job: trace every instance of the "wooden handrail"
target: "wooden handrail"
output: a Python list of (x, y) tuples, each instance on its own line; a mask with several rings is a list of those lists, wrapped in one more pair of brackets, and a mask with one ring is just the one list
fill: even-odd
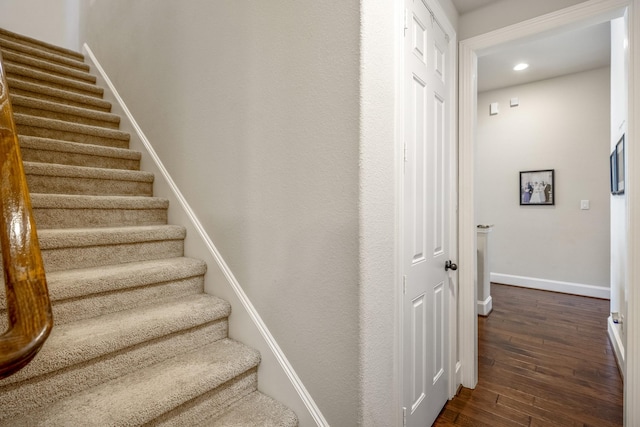
[(43, 264), (35, 226), (27, 184), (20, 152), (19, 145), (2, 59), (0, 54), (0, 227), (0, 247), (3, 258), (3, 267), (8, 317), (8, 328), (4, 334), (0, 336), (0, 378), (6, 377), (16, 372), (30, 362), (45, 342), (53, 326), (53, 319)]

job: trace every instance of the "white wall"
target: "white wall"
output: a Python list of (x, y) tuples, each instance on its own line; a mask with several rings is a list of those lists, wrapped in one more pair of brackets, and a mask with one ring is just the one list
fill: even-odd
[[(395, 80), (395, 37), (398, 20), (391, 19), (398, 11), (394, 0), (368, 0), (361, 3), (361, 42), (360, 65), (361, 69), (360, 100), (360, 183), (359, 205), (360, 227), (359, 236), (360, 268), (360, 352), (361, 410), (358, 426), (395, 426), (400, 405), (394, 390), (396, 384), (394, 374), (395, 350), (395, 280), (397, 276), (394, 263), (395, 215), (394, 123)], [(334, 425), (349, 425), (339, 420)]]
[(251, 1), (98, 0), (83, 4), (81, 34), (98, 57), (164, 163), (321, 410), (331, 425), (356, 425), (360, 409), (360, 310), (359, 173), (359, 65), (360, 10), (358, 1)]
[(586, 1), (584, 0), (501, 0), (470, 12), (460, 16), (458, 20), (459, 31), (458, 34), (459, 40), (461, 40), (482, 34), (555, 11)]
[(1, 0), (0, 5), (0, 27), (24, 35), (41, 40), (76, 51), (80, 50), (78, 22), (79, 0), (51, 0), (47, 1), (37, 0)]
[[(524, 85), (480, 93), (478, 97), (478, 112), (476, 174), (476, 217), (479, 224), (495, 224), (492, 240), (490, 267), (492, 273), (520, 276), (608, 288), (610, 276), (609, 177), (610, 81), (608, 67)], [(555, 169), (555, 206), (519, 206), (519, 171)], [(500, 114), (492, 116), (488, 115), (491, 102), (499, 102)], [(590, 200), (590, 210), (580, 210), (580, 200)], [(510, 109), (509, 99), (518, 97), (521, 105)]]
[[(627, 195), (611, 195), (611, 285), (612, 289), (611, 304), (611, 311), (620, 313), (623, 319), (623, 323), (617, 327), (623, 347), (620, 350), (623, 356), (626, 339), (626, 330), (624, 323), (627, 312), (627, 300), (628, 288), (625, 278), (627, 265)], [(627, 24), (625, 18), (619, 18), (612, 21), (611, 38), (612, 43), (611, 74), (611, 117), (610, 152), (614, 151), (617, 143), (623, 135), (627, 134), (628, 110), (627, 98), (628, 88), (628, 49), (624, 46), (627, 39)], [(627, 139), (626, 144), (630, 143)]]

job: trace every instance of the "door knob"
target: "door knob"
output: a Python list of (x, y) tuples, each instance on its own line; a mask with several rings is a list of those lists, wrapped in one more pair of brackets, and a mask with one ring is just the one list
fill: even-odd
[(450, 269), (454, 271), (456, 271), (458, 267), (457, 264), (453, 263), (451, 260), (447, 260), (445, 263), (445, 271), (447, 271)]

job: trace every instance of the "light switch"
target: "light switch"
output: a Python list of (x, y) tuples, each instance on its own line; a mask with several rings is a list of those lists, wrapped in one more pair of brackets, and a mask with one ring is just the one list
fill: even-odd
[(586, 210), (590, 209), (590, 201), (588, 200), (581, 200), (580, 206), (581, 210)]
[(498, 103), (496, 102), (490, 104), (490, 115), (497, 115), (498, 113)]
[(510, 101), (510, 105), (511, 107), (515, 107), (519, 106), (519, 99), (517, 98), (511, 98)]

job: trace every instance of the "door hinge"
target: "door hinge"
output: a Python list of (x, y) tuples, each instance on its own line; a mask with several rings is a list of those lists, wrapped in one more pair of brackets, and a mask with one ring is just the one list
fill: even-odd
[(403, 277), (403, 294), (406, 295), (407, 291), (407, 284), (406, 286), (407, 277), (405, 274)]
[(406, 416), (406, 409), (408, 408), (404, 407), (402, 408), (403, 412), (403, 426), (406, 426), (406, 421), (407, 423)]

